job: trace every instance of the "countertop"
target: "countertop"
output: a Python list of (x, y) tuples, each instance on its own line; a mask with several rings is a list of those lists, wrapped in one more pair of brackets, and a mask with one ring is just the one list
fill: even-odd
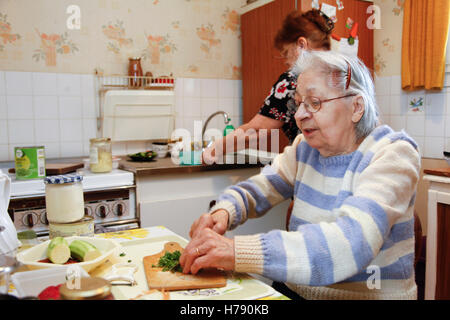
[(198, 165), (187, 165), (177, 164), (172, 161), (171, 157), (162, 158), (149, 162), (140, 162), (128, 161), (125, 155), (119, 163), (119, 169), (130, 171), (136, 174), (154, 175), (156, 174), (179, 173), (187, 173), (208, 171), (226, 170), (261, 167), (265, 165), (260, 162), (252, 163), (247, 162), (242, 164), (235, 163), (229, 164)]

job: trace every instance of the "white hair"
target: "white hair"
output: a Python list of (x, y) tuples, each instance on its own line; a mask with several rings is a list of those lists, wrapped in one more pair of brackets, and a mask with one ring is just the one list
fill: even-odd
[[(342, 95), (355, 93), (363, 98), (365, 109), (364, 114), (360, 120), (355, 126), (357, 140), (358, 139), (368, 136), (373, 129), (379, 124), (379, 114), (375, 96), (374, 85), (370, 71), (358, 57), (345, 55), (334, 51), (316, 51), (304, 51), (299, 57), (296, 63), (291, 70), (296, 76), (308, 70), (314, 70), (314, 72), (325, 74), (329, 79), (327, 82), (330, 88), (334, 88), (342, 91)], [(351, 71), (351, 80), (347, 89), (346, 86), (349, 75), (348, 68), (350, 67)]]

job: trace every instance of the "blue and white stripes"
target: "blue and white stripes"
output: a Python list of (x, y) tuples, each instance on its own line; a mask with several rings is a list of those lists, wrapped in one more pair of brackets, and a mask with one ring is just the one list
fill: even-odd
[[(361, 144), (357, 150), (349, 154), (323, 158), (317, 150), (310, 147), (301, 135), (276, 158), (273, 165), (265, 167), (260, 174), (227, 189), (220, 197), (215, 209), (222, 207), (230, 212), (230, 230), (249, 219), (259, 217), (277, 204), (287, 199), (294, 198), (294, 205), (289, 224), (290, 232), (278, 230), (259, 235), (256, 241), (249, 242), (247, 236), (235, 236), (236, 271), (258, 272), (272, 279), (294, 284), (300, 289), (331, 286), (335, 289), (344, 284), (347, 291), (349, 285), (366, 281), (371, 274), (367, 272), (367, 267), (375, 265), (381, 270), (381, 281), (409, 281), (413, 274), (414, 246), (414, 226), (413, 215), (415, 194), (420, 168), (420, 159), (415, 142), (403, 132), (395, 132), (387, 126), (379, 126)], [(248, 263), (253, 251), (256, 255)]]

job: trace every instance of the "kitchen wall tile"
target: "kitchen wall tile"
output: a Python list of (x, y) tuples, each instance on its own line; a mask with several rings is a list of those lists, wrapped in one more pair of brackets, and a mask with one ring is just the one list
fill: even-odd
[(97, 137), (97, 120), (95, 119), (83, 119), (83, 143), (88, 143), (89, 145), (89, 140)]
[(34, 115), (32, 97), (31, 95), (27, 96), (21, 96), (17, 95), (15, 96), (7, 96), (6, 101), (8, 109), (8, 119), (33, 119)]
[(87, 74), (82, 74), (81, 76), (80, 74), (81, 90), (81, 95), (86, 98), (89, 98), (94, 99), (95, 97), (95, 76), (90, 74), (86, 75)]
[(112, 142), (112, 151), (113, 155), (118, 155), (123, 156), (127, 154), (127, 143), (125, 142)]
[(236, 129), (243, 124), (243, 117), (241, 116), (237, 116), (239, 117), (233, 117), (232, 120), (232, 124)]
[(442, 93), (428, 93), (426, 94), (425, 103), (425, 111), (427, 115), (444, 115), (446, 111), (446, 95)]
[(193, 97), (197, 98), (201, 96), (201, 79), (188, 78), (184, 78), (183, 81), (183, 96), (186, 97)]
[(233, 111), (234, 116), (238, 116), (242, 117), (243, 113), (243, 102), (242, 98), (235, 98), (234, 107), (234, 113)]
[(44, 142), (39, 144), (42, 145), (45, 147), (45, 153), (46, 159), (52, 159), (59, 158), (60, 156), (60, 143), (58, 142)]
[(424, 144), (424, 157), (429, 158), (443, 159), (444, 142), (445, 138), (443, 137), (425, 137)]
[(92, 97), (82, 96), (81, 100), (82, 106), (82, 117), (85, 118), (91, 118), (89, 119), (95, 118), (97, 117), (96, 102), (94, 97)]
[[(202, 98), (201, 101), (201, 119), (205, 122), (210, 115), (216, 112), (222, 110), (220, 109), (219, 108), (218, 99), (216, 98)], [(223, 119), (223, 115), (215, 115), (218, 117), (222, 117)]]
[(6, 96), (4, 95), (0, 95), (0, 119), (7, 119), (8, 117), (7, 109)]
[(221, 98), (234, 98), (237, 94), (235, 87), (235, 85), (234, 80), (219, 79), (218, 82), (218, 97)]
[(200, 98), (186, 97), (184, 97), (183, 104), (183, 117), (192, 117), (201, 118), (202, 115), (201, 100)]
[(450, 153), (450, 138), (447, 137), (446, 140), (445, 147), (444, 151), (449, 151)]
[(391, 77), (390, 86), (390, 94), (393, 95), (399, 95), (403, 93), (405, 93), (404, 92), (401, 87), (401, 77), (400, 75), (396, 75)]
[(41, 120), (35, 120), (35, 129), (36, 143), (41, 144), (44, 142), (60, 142), (60, 120), (54, 119), (56, 120), (39, 119)]
[(8, 144), (8, 129), (7, 120), (0, 120), (0, 144)]
[(425, 136), (430, 137), (444, 137), (445, 133), (445, 121), (444, 123), (445, 118), (441, 115), (442, 116), (427, 115), (425, 118)]
[(409, 135), (420, 136), (424, 136), (425, 134), (425, 116), (423, 115), (408, 115), (407, 117), (406, 115), (407, 121), (406, 126), (406, 130)]
[(73, 96), (80, 96), (81, 94), (81, 75), (77, 74), (57, 74), (57, 89), (58, 95)]
[(377, 96), (380, 95), (390, 95), (391, 85), (391, 77), (380, 77), (376, 76), (375, 79), (374, 84), (375, 88), (375, 92)]
[(391, 128), (396, 131), (404, 130), (406, 127), (406, 117), (404, 116), (391, 115), (390, 120)]
[(450, 138), (450, 115), (447, 115), (445, 118), (445, 137)]
[[(235, 92), (235, 97), (240, 98), (244, 97), (243, 96), (242, 91), (243, 93), (242, 86), (242, 80), (234, 80)], [(271, 92), (267, 92), (268, 95)]]
[(10, 160), (9, 153), (9, 145), (7, 144), (0, 144), (0, 161), (8, 161)]
[(448, 91), (444, 94), (446, 94), (446, 114), (449, 115), (450, 115), (450, 91)]
[(218, 83), (219, 83), (218, 79), (200, 79), (201, 85), (201, 91), (200, 93), (202, 98), (216, 98), (218, 95)]
[(175, 119), (175, 129), (182, 128), (183, 128), (184, 123), (183, 122), (183, 117), (181, 117), (177, 116)]
[(60, 120), (60, 138), (62, 143), (67, 142), (83, 141), (83, 124), (81, 119), (77, 120), (75, 119), (72, 119), (68, 120)]
[(10, 144), (18, 144), (22, 146), (27, 145), (34, 145), (35, 141), (34, 130), (34, 120), (8, 120), (8, 130), (9, 140)]
[(147, 149), (147, 143), (144, 141), (130, 141), (126, 143), (127, 147), (127, 154), (138, 153), (136, 152), (141, 152)]
[(391, 114), (390, 105), (390, 96), (384, 95), (378, 95), (377, 94), (376, 99), (380, 114), (383, 115), (389, 115)]
[(393, 115), (406, 115), (408, 108), (407, 95), (391, 95), (390, 98), (390, 114)]
[(77, 96), (60, 96), (58, 100), (59, 106), (59, 118), (62, 119), (81, 119), (83, 115), (83, 108), (81, 100), (81, 97)]
[(6, 91), (5, 78), (5, 73), (4, 71), (0, 71), (0, 95), (6, 95)]
[(381, 115), (380, 114), (379, 119), (381, 123), (381, 124), (385, 124), (389, 126), (391, 126), (390, 121), (391, 123), (390, 117), (392, 116), (388, 115)]
[(185, 117), (184, 120), (184, 125), (183, 129), (185, 129), (189, 131), (191, 137), (198, 136), (200, 137), (201, 135), (202, 127), (204, 123), (199, 117), (195, 118), (193, 117)]
[(238, 114), (235, 113), (236, 109), (235, 107), (236, 99), (234, 98), (219, 98), (218, 101), (218, 110), (221, 110), (225, 112), (229, 115), (229, 117), (237, 116)]
[(60, 156), (64, 158), (65, 157), (78, 157), (83, 154), (83, 146), (82, 142), (61, 142), (60, 145)]
[(58, 102), (58, 96), (33, 96), (33, 100), (35, 119), (59, 119)]
[(57, 87), (57, 74), (55, 73), (32, 73), (32, 77), (33, 95), (57, 95), (58, 90)]
[(6, 91), (6, 95), (30, 95), (33, 93), (32, 88), (32, 78), (30, 72), (19, 72), (5, 71)]
[(174, 88), (175, 92), (175, 96), (178, 97), (182, 97), (183, 95), (183, 87), (184, 79), (182, 78), (176, 78), (175, 81), (175, 86)]

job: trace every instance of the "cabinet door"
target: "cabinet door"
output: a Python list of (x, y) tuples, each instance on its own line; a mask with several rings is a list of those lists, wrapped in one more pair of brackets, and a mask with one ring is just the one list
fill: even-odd
[(450, 232), (447, 230), (450, 230), (450, 205), (448, 204), (438, 203), (437, 208), (437, 247), (436, 278), (436, 283), (435, 300), (450, 300)]
[[(242, 72), (243, 94), (243, 119), (244, 123), (248, 122), (256, 115), (263, 104), (264, 100), (270, 92), (272, 86), (278, 78), (287, 68), (282, 59), (278, 59), (279, 53), (274, 47), (273, 43), (276, 33), (280, 29), (285, 16), (296, 7), (296, 0), (276, 0), (272, 2), (241, 15), (242, 52)], [(280, 133), (280, 151), (287, 145), (288, 140), (283, 133)]]

